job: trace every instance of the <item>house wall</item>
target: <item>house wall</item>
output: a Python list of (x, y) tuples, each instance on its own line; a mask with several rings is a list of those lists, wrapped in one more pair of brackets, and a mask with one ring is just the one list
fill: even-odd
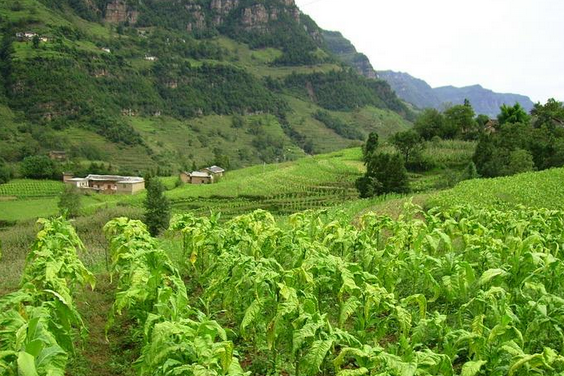
[(190, 183), (190, 176), (188, 174), (182, 173), (181, 172), (180, 177), (181, 181), (184, 183)]
[(211, 184), (211, 182), (212, 182), (210, 177), (192, 177), (191, 180), (191, 184)]
[(92, 188), (96, 189), (104, 193), (109, 194), (115, 193), (117, 190), (117, 185), (115, 181), (90, 181), (89, 183), (89, 187)]
[(130, 194), (134, 194), (141, 191), (145, 189), (145, 183), (143, 182), (139, 182), (137, 183), (118, 183), (117, 186), (117, 192), (119, 193)]

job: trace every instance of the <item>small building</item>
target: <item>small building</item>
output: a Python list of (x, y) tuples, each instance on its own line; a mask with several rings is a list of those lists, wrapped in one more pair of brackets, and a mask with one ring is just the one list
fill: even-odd
[(65, 173), (63, 176), (63, 181), (67, 184), (72, 185), (80, 189), (88, 190), (106, 194), (113, 194), (117, 193), (126, 194), (134, 194), (145, 189), (145, 182), (143, 178), (139, 177), (112, 175), (99, 175), (91, 174), (84, 178), (76, 178), (71, 175), (73, 174)]
[(184, 183), (189, 184), (212, 184), (214, 181), (214, 176), (206, 172), (199, 171), (187, 172), (183, 171), (180, 175), (180, 178)]
[(50, 151), (49, 154), (49, 158), (53, 160), (60, 161), (65, 161), (68, 159), (67, 154), (65, 151)]
[(88, 187), (88, 180), (85, 178), (74, 178), (74, 177), (63, 181), (67, 184), (75, 186), (76, 188), (83, 189), (87, 189)]
[(107, 48), (101, 48), (101, 50), (107, 53), (111, 53), (111, 49)]
[(150, 61), (156, 61), (158, 60), (157, 57), (153, 56), (146, 55), (145, 58), (145, 60)]
[(214, 165), (215, 166), (208, 167), (201, 170), (202, 172), (206, 172), (213, 176), (215, 178), (223, 177), (224, 174), (226, 170), (218, 166)]
[(490, 119), (484, 126), (484, 131), (487, 133), (494, 133), (496, 132), (498, 127), (499, 127), (499, 121), (496, 119)]

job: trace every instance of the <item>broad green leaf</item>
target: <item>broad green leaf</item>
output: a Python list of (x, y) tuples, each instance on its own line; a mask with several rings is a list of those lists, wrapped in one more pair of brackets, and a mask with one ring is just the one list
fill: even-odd
[(488, 362), (483, 360), (479, 360), (477, 361), (470, 361), (465, 363), (462, 368), (461, 375), (462, 376), (474, 376), (478, 374), (483, 366)]
[(24, 352), (20, 352), (17, 359), (18, 371), (18, 376), (39, 376), (36, 369), (35, 362), (35, 358), (31, 354)]

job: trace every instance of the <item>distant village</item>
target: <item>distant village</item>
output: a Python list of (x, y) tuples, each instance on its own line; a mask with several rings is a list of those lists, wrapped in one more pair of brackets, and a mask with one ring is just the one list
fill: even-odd
[[(145, 189), (145, 179), (141, 177), (135, 176), (107, 175), (90, 174), (85, 177), (76, 177), (71, 173), (63, 173), (63, 182), (84, 191), (89, 191), (107, 194), (135, 194)], [(191, 184), (195, 185), (216, 183), (225, 175), (225, 169), (215, 165), (196, 171), (188, 172), (184, 171), (179, 174), (179, 179), (185, 184)], [(66, 159), (66, 153), (62, 151), (53, 151), (49, 153), (51, 159), (62, 161)]]

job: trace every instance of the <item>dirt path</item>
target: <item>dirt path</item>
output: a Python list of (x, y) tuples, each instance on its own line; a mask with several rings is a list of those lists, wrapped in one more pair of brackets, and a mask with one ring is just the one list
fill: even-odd
[(97, 282), (95, 290), (86, 287), (76, 295), (77, 306), (88, 329), (89, 333), (82, 345), (77, 347), (77, 354), (68, 368), (67, 375), (72, 376), (111, 376), (132, 374), (131, 359), (127, 359), (127, 354), (121, 353), (120, 344), (126, 334), (119, 330), (112, 330), (106, 340), (105, 329), (108, 315), (114, 300), (114, 288), (110, 283), (109, 274), (98, 274), (96, 278)]

